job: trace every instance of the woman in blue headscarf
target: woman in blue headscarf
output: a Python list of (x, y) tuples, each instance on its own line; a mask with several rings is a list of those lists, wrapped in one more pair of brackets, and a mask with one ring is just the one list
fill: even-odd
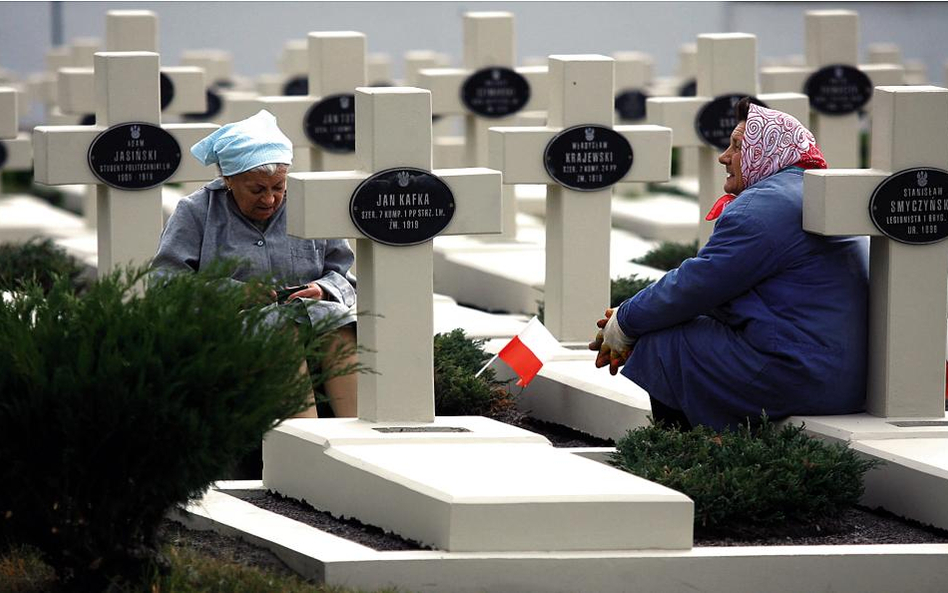
[[(233, 273), (232, 282), (243, 282), (256, 277), (270, 277), (277, 287), (297, 286), (286, 298), (288, 305), (295, 308), (296, 322), (314, 324), (330, 316), (339, 319), (335, 334), (338, 339), (334, 346), (353, 351), (355, 343), (354, 317), (355, 279), (349, 271), (355, 257), (346, 240), (301, 239), (289, 236), (286, 229), (286, 179), (292, 159), (292, 144), (279, 128), (273, 115), (262, 109), (253, 117), (223, 126), (193, 146), (190, 152), (205, 165), (217, 164), (221, 176), (180, 201), (162, 233), (153, 268), (165, 270), (197, 271), (218, 258), (236, 258), (245, 262)], [(356, 374), (350, 374), (328, 380), (324, 387), (336, 416), (356, 416)], [(303, 415), (315, 417), (315, 407)], [(355, 362), (350, 358), (339, 362), (344, 365)]]

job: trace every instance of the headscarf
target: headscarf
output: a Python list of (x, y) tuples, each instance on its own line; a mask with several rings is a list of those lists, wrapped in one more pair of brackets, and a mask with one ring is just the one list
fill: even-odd
[[(790, 166), (795, 166), (807, 169), (826, 169), (827, 165), (812, 133), (795, 118), (789, 114), (751, 104), (745, 126), (741, 150), (741, 172), (745, 190), (760, 181)], [(726, 205), (737, 197), (726, 193), (714, 205), (705, 220), (714, 220), (720, 215)]]
[(291, 142), (277, 125), (276, 119), (269, 111), (261, 110), (252, 117), (236, 122), (224, 125), (191, 147), (191, 153), (204, 165), (219, 163), (223, 175), (228, 177), (247, 171), (263, 164), (276, 163), (290, 165), (292, 161), (293, 149)]

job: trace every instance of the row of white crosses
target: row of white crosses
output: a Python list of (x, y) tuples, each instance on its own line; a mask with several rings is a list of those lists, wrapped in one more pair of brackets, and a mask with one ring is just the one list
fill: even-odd
[[(335, 32), (313, 32), (308, 34), (308, 95), (286, 96), (267, 96), (258, 98), (257, 105), (273, 113), (281, 129), (292, 142), (294, 149), (294, 169), (298, 171), (320, 170), (320, 171), (353, 169), (357, 161), (351, 142), (354, 124), (353, 92), (355, 88), (366, 86), (366, 37), (360, 32), (339, 31)], [(306, 132), (307, 124), (319, 131), (333, 149), (315, 144)]]
[[(713, 223), (703, 219), (721, 194), (726, 175), (724, 168), (717, 161), (718, 156), (726, 147), (731, 132), (737, 123), (733, 108), (740, 96), (756, 96), (769, 107), (793, 115), (806, 125), (809, 109), (806, 96), (799, 93), (758, 94), (756, 37), (747, 33), (699, 34), (697, 41), (697, 96), (647, 99), (648, 122), (673, 128), (674, 147), (698, 147), (699, 207), (699, 245), (706, 243), (713, 229)], [(704, 121), (711, 114), (708, 129), (714, 133), (717, 144), (712, 144), (698, 133), (699, 121)]]
[[(358, 375), (358, 417), (369, 422), (433, 422), (434, 416), (433, 367), (432, 236), (417, 244), (400, 245), (376, 241), (380, 237), (410, 235), (436, 221), (450, 220), (439, 234), (495, 233), (500, 231), (501, 174), (485, 168), (432, 170), (431, 121), (431, 96), (428, 90), (405, 88), (359, 88), (355, 90), (357, 170), (289, 174), (288, 182), (287, 229), (292, 236), (355, 239), (359, 269), (358, 300), (360, 310), (372, 313), (359, 319), (359, 343), (367, 350), (360, 354), (360, 361), (379, 373)], [(438, 202), (433, 191), (429, 194), (431, 181), (428, 171), (445, 182), (453, 196), (450, 206)], [(364, 181), (371, 192), (369, 203), (355, 203), (354, 195)], [(379, 192), (368, 179), (375, 176), (384, 178)], [(370, 225), (379, 233), (365, 234)]]
[[(418, 75), (418, 85), (432, 91), (433, 111), (440, 115), (464, 115), (465, 151), (463, 162), (470, 166), (488, 166), (488, 128), (512, 122), (511, 118), (518, 112), (546, 109), (547, 94), (547, 72), (544, 66), (513, 67), (516, 61), (514, 15), (508, 12), (468, 12), (463, 15), (464, 41), (463, 68), (438, 68), (421, 70)], [(525, 80), (529, 90), (529, 98), (522, 102), (523, 96), (513, 83), (509, 84), (502, 90), (512, 93), (509, 105), (516, 105), (516, 109), (508, 115), (486, 116), (473, 113), (462, 98), (465, 86), (475, 75), (493, 75), (509, 83), (513, 77), (500, 74), (511, 69)], [(504, 187), (503, 208), (503, 233), (496, 238), (512, 241), (516, 236), (516, 200), (513, 187)]]
[[(860, 126), (858, 108), (864, 106), (871, 97), (872, 87), (903, 84), (904, 68), (893, 64), (871, 64), (858, 66), (859, 30), (858, 12), (842, 10), (824, 11), (807, 11), (805, 17), (806, 43), (806, 66), (761, 68), (761, 82), (763, 90), (773, 92), (803, 92), (807, 82), (812, 77), (814, 87), (824, 85), (834, 94), (820, 99), (818, 88), (813, 88), (810, 100), (812, 107), (809, 127), (814, 134), (829, 165), (835, 167), (858, 167), (860, 163)], [(831, 66), (822, 82), (816, 75), (818, 71)], [(859, 83), (859, 71), (869, 79)], [(851, 89), (853, 93), (839, 93), (846, 88)]]
[[(94, 71), (96, 106), (95, 125), (77, 126), (39, 126), (34, 129), (35, 180), (46, 185), (93, 184), (97, 186), (98, 212), (98, 270), (100, 275), (126, 264), (141, 265), (153, 258), (162, 227), (161, 200), (161, 183), (201, 180), (213, 177), (213, 173), (188, 156), (188, 148), (217, 128), (214, 124), (161, 124), (159, 54), (150, 52), (103, 52), (95, 54)], [(177, 146), (169, 147), (161, 130), (170, 134)], [(149, 144), (154, 137), (159, 137), (162, 145)], [(100, 175), (111, 178), (109, 186)], [(145, 189), (126, 189), (132, 185)], [(95, 144), (100, 150), (89, 150)]]
[(948, 191), (948, 89), (926, 86), (876, 87), (873, 99), (871, 169), (830, 169), (805, 172), (803, 226), (808, 231), (824, 235), (870, 236), (870, 295), (867, 410), (873, 415), (885, 417), (944, 417), (946, 319), (946, 286), (948, 275)]
[[(610, 302), (610, 246), (612, 183), (663, 181), (669, 179), (672, 133), (670, 129), (657, 126), (614, 126), (614, 60), (605, 56), (581, 55), (577, 56), (549, 56), (549, 98), (548, 125), (543, 127), (495, 127), (490, 129), (490, 167), (504, 172), (504, 184), (530, 183), (547, 185), (546, 220), (546, 272), (544, 290), (544, 323), (557, 339), (568, 342), (587, 341), (593, 325)], [(561, 158), (554, 154), (552, 141), (574, 128), (578, 144), (569, 141)], [(631, 151), (624, 153), (620, 146), (626, 141)], [(553, 177), (553, 171), (567, 183)]]
[[(28, 133), (19, 132), (18, 108), (19, 94), (15, 89), (8, 87), (0, 87), (0, 172), (7, 170), (29, 170), (32, 165), (32, 144)], [(2, 183), (0, 183), (0, 195), (2, 195)]]

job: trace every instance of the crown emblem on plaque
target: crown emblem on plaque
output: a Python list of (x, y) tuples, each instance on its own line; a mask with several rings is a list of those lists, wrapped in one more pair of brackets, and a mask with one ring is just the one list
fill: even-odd
[(407, 187), (409, 183), (410, 179), (410, 175), (408, 171), (401, 171), (396, 174), (397, 183), (401, 187)]
[(501, 72), (497, 69), (493, 69), (491, 72), (491, 76), (494, 81), (499, 80), (501, 76)]
[(342, 109), (348, 109), (350, 105), (350, 99), (348, 96), (344, 96), (340, 98), (340, 105)]
[(835, 78), (841, 79), (844, 77), (843, 72), (843, 68), (838, 66), (834, 69), (834, 74)]
[(586, 127), (584, 131), (586, 141), (593, 141), (595, 137), (595, 132), (594, 128), (590, 127)]
[(133, 125), (130, 129), (131, 138), (134, 139), (139, 139), (141, 134), (141, 129), (139, 125)]
[(927, 186), (928, 182), (928, 177), (927, 172), (923, 171), (919, 171), (917, 174), (917, 183), (919, 187), (923, 187)]

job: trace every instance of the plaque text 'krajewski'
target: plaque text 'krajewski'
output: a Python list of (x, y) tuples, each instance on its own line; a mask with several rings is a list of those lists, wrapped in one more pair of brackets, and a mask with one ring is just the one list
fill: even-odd
[(547, 173), (558, 183), (568, 188), (580, 191), (595, 191), (612, 186), (628, 173), (632, 165), (633, 155), (632, 147), (624, 137), (610, 128), (597, 125), (580, 125), (561, 131), (549, 142), (544, 152), (544, 163)]
[(484, 117), (502, 117), (511, 115), (521, 110), (529, 100), (531, 92), (529, 84), (525, 78), (514, 70), (504, 67), (489, 67), (477, 71), (465, 80), (461, 90), (461, 98), (463, 103), (471, 112)]
[(727, 94), (719, 96), (707, 103), (699, 110), (695, 122), (695, 128), (698, 136), (711, 146), (723, 150), (728, 149), (731, 134), (738, 123), (735, 108), (738, 102), (747, 95), (741, 94)]
[(159, 126), (141, 122), (117, 124), (99, 134), (90, 145), (87, 156), (89, 166), (94, 175), (104, 184), (114, 188), (126, 190), (142, 190), (157, 186), (169, 179), (176, 171), (180, 163), (181, 155), (179, 144), (173, 136)]
[(913, 168), (893, 174), (877, 187), (870, 200), (870, 216), (875, 226), (885, 235), (899, 242), (920, 245), (938, 242), (948, 237), (948, 171), (931, 168)]
[(447, 227), (455, 213), (455, 202), (451, 190), (442, 179), (425, 170), (407, 167), (384, 170), (364, 180), (354, 192), (350, 201), (350, 217), (354, 224), (365, 236), (379, 243), (398, 246), (414, 245), (431, 240)]
[(871, 99), (873, 88), (872, 82), (867, 75), (857, 68), (840, 64), (823, 67), (809, 76), (804, 86), (803, 92), (808, 96), (810, 105), (814, 110), (827, 115), (841, 115), (857, 112)]
[(350, 153), (355, 151), (355, 98), (353, 94), (339, 94), (329, 96), (311, 106), (304, 117), (304, 131), (312, 143), (325, 150), (335, 153)]

